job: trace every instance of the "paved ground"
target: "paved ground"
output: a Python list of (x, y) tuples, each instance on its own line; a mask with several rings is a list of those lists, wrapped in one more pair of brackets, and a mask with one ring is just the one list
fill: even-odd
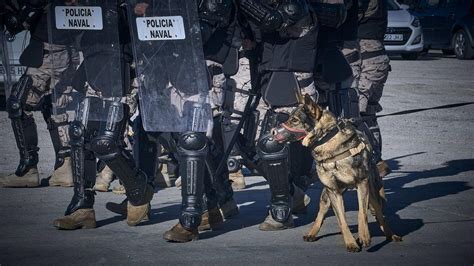
[[(308, 215), (297, 217), (295, 229), (278, 232), (260, 232), (256, 226), (263, 220), (269, 195), (268, 189), (262, 177), (248, 177), (249, 189), (236, 193), (236, 200), (240, 205), (241, 215), (228, 221), (223, 231), (203, 233), (200, 241), (184, 244), (171, 244), (162, 240), (162, 234), (176, 222), (179, 205), (179, 192), (175, 187), (157, 192), (152, 203), (153, 218), (148, 224), (134, 228), (128, 227), (124, 221), (106, 210), (104, 206), (107, 201), (119, 201), (123, 198), (108, 192), (97, 195), (96, 211), (99, 228), (72, 232), (58, 231), (52, 227), (52, 220), (62, 215), (72, 193), (72, 189), (43, 187), (35, 189), (0, 189), (0, 265), (39, 264), (238, 264), (412, 264), (420, 265), (437, 264), (474, 265), (474, 190), (474, 153), (474, 61), (461, 61), (435, 54), (418, 61), (392, 60), (392, 71), (383, 100), (385, 109), (380, 120), (384, 138), (384, 154), (394, 171), (385, 181), (389, 203), (386, 214), (394, 230), (405, 237), (402, 243), (386, 243), (375, 223), (371, 219), (372, 247), (357, 254), (350, 254), (345, 251), (335, 218), (332, 213), (324, 224), (319, 241), (312, 243), (302, 242), (302, 235), (309, 228), (317, 210), (317, 203), (321, 188), (317, 183), (308, 192), (313, 199)], [(13, 170), (18, 159), (6, 112), (0, 113), (0, 133), (3, 142), (0, 148), (0, 172), (5, 173)], [(44, 123), (40, 125), (40, 170), (44, 179), (51, 172), (54, 158)], [(346, 195), (346, 207), (351, 228), (356, 233), (357, 205), (354, 191)]]

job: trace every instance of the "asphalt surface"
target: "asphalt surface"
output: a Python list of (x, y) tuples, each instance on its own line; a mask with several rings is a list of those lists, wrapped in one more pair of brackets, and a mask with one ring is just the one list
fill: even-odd
[[(108, 193), (99, 193), (96, 198), (97, 229), (70, 231), (59, 231), (53, 228), (52, 221), (62, 215), (72, 195), (72, 189), (48, 187), (29, 189), (0, 189), (0, 265), (51, 264), (206, 264), (214, 265), (279, 264), (313, 265), (318, 264), (474, 265), (474, 178), (474, 61), (461, 61), (451, 57), (443, 57), (439, 54), (432, 54), (417, 61), (392, 60), (392, 69), (382, 102), (384, 109), (379, 119), (384, 139), (384, 156), (394, 171), (386, 178), (385, 183), (389, 203), (385, 211), (387, 219), (396, 233), (403, 235), (404, 241), (400, 243), (387, 243), (372, 218), (369, 219), (373, 246), (356, 254), (346, 253), (334, 214), (330, 213), (323, 226), (318, 242), (304, 243), (301, 236), (309, 229), (316, 214), (321, 185), (316, 183), (307, 191), (312, 198), (308, 214), (296, 217), (296, 228), (279, 232), (260, 232), (257, 225), (264, 220), (269, 196), (268, 187), (262, 177), (247, 177), (248, 189), (235, 193), (235, 198), (240, 206), (240, 215), (226, 222), (225, 228), (219, 231), (202, 233), (199, 241), (182, 244), (169, 243), (162, 239), (162, 234), (177, 222), (181, 191), (175, 188), (160, 190), (152, 200), (152, 220), (141, 226), (129, 228), (122, 218), (107, 211), (104, 206), (107, 201), (120, 202), (124, 197)], [(0, 111), (0, 173), (13, 172), (19, 159), (6, 112)], [(43, 179), (49, 176), (53, 167), (54, 156), (45, 125), (38, 113), (40, 140), (40, 171)], [(349, 223), (353, 234), (357, 233), (357, 204), (355, 192), (346, 192), (345, 203)]]

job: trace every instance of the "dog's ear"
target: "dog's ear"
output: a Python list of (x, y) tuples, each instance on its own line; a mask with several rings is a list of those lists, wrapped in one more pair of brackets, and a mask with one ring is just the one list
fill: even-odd
[(304, 97), (304, 102), (305, 106), (308, 110), (312, 117), (314, 118), (318, 117), (318, 110), (319, 110), (318, 106), (313, 100), (309, 94), (305, 94)]
[(308, 94), (306, 92), (303, 97), (304, 98), (303, 101), (304, 99), (304, 104), (309, 106), (314, 101), (310, 98), (312, 97)]

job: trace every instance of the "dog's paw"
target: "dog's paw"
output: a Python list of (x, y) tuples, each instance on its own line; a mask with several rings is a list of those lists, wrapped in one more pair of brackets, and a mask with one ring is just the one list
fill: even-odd
[(403, 241), (402, 237), (399, 236), (394, 234), (395, 235), (390, 236), (392, 237), (387, 239), (387, 240), (396, 242), (400, 242)]
[(313, 235), (305, 235), (304, 237), (303, 235), (303, 240), (306, 242), (315, 242), (317, 239), (317, 237)]
[(357, 243), (348, 243), (350, 244), (346, 244), (346, 248), (348, 252), (360, 252), (361, 250), (361, 249)]
[(358, 241), (358, 244), (359, 242), (362, 246), (363, 247), (365, 248), (370, 247), (371, 243), (371, 239), (370, 238), (366, 239), (362, 239), (360, 238), (356, 241)]

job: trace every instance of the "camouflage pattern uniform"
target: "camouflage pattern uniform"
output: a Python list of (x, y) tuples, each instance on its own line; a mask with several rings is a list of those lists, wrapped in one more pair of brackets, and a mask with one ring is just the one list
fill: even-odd
[(350, 88), (358, 88), (358, 87), (360, 75), (361, 68), (360, 70), (361, 61), (360, 52), (360, 48), (358, 40), (354, 40), (352, 41), (344, 41), (344, 44), (342, 50), (341, 50), (343, 54), (348, 61), (352, 69), (353, 76), (352, 77), (352, 82), (350, 86)]
[[(235, 77), (236, 84), (236, 88), (245, 92), (249, 92), (251, 88), (250, 77), (250, 69), (249, 60), (244, 57), (239, 60), (239, 70)], [(245, 106), (248, 100), (249, 96), (248, 94), (241, 92), (234, 92), (234, 103), (233, 107), (236, 111), (240, 112), (244, 112)], [(259, 122), (256, 136), (260, 135), (261, 127), (261, 122), (263, 119), (266, 110), (265, 107), (265, 103), (262, 101), (260, 101), (257, 107), (257, 111), (259, 112)], [(232, 122), (236, 127), (239, 120), (232, 120)], [(233, 114), (234, 118), (237, 114)]]
[(358, 84), (359, 96), (359, 107), (362, 116), (374, 137), (374, 149), (378, 155), (377, 161), (381, 161), (382, 143), (382, 139), (379, 126), (377, 122), (376, 113), (382, 111), (382, 107), (379, 102), (382, 96), (385, 83), (387, 80), (390, 69), (390, 60), (385, 51), (382, 40), (360, 39), (360, 48), (362, 60), (360, 68), (360, 76)]
[[(56, 156), (55, 170), (50, 181), (50, 185), (72, 186), (72, 172), (69, 159), (70, 151), (68, 128), (68, 115), (66, 109), (67, 105), (72, 101), (72, 88), (65, 84), (59, 84), (63, 75), (72, 75), (80, 61), (79, 53), (68, 46), (43, 43), (43, 55), (41, 67), (27, 67), (25, 73), (13, 87), (7, 105), (7, 110), (11, 119), (14, 131), (21, 130), (25, 136), (25, 143), (17, 136), (17, 145), (20, 151), (20, 165), (15, 173), (6, 177), (0, 183), (4, 186), (34, 186), (32, 182), (25, 182), (20, 180), (21, 177), (39, 178), (36, 167), (38, 147), (38, 137), (36, 129), (36, 124), (33, 117), (33, 111), (41, 110), (51, 136)], [(53, 94), (53, 88), (58, 85), (63, 87), (60, 88), (61, 94)], [(29, 157), (30, 166), (25, 167), (29, 163), (24, 163), (24, 159)], [(15, 109), (15, 103), (19, 103), (20, 109)]]
[[(387, 2), (383, 0), (359, 0), (358, 25), (358, 35), (360, 48), (361, 60), (359, 84), (359, 107), (362, 118), (368, 127), (373, 139), (375, 158), (378, 163), (385, 163), (381, 160), (382, 140), (379, 127), (377, 122), (376, 113), (383, 109), (379, 103), (382, 96), (384, 85), (387, 79), (390, 68), (390, 60), (386, 54), (383, 42), (388, 22)], [(380, 171), (382, 176), (389, 172), (388, 165), (386, 170)]]
[(40, 109), (40, 104), (45, 97), (51, 96), (52, 106), (56, 111), (49, 113), (50, 117), (44, 116), (50, 130), (57, 126), (61, 149), (57, 151), (57, 155), (62, 155), (69, 150), (68, 115), (65, 109), (72, 100), (72, 96), (68, 95), (67, 92), (71, 92), (71, 89), (67, 90), (65, 94), (53, 96), (52, 90), (60, 80), (62, 74), (79, 64), (79, 52), (70, 50), (66, 46), (44, 43), (44, 47), (45, 53), (43, 59), (43, 63), (39, 68), (27, 67), (25, 75), (32, 77), (32, 89), (27, 91), (20, 100), (25, 102), (24, 108), (24, 114), (27, 120), (33, 117), (32, 111)]

